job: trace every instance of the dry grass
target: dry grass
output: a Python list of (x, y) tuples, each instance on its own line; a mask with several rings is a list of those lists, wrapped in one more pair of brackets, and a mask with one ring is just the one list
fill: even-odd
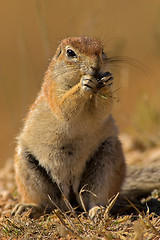
[[(128, 200), (122, 205), (119, 204), (118, 195), (109, 201), (106, 210), (98, 211), (97, 217), (94, 221), (90, 220), (86, 212), (77, 213), (68, 202), (66, 204), (70, 210), (66, 213), (56, 208), (50, 215), (45, 215), (35, 220), (28, 218), (29, 212), (26, 213), (22, 216), (11, 217), (11, 210), (16, 202), (12, 195), (8, 194), (3, 201), (3, 195), (0, 203), (2, 210), (0, 220), (0, 239), (73, 239), (132, 239), (136, 240), (145, 239), (160, 239), (160, 216), (156, 215), (156, 212), (150, 212), (148, 207), (146, 213), (139, 210), (137, 206)], [(159, 200), (159, 195), (155, 191), (150, 198), (155, 198)], [(146, 205), (149, 198), (143, 201)], [(115, 209), (112, 213), (111, 210), (114, 206), (116, 210)], [(130, 210), (130, 214), (126, 213)], [(123, 211), (123, 214), (118, 214)]]
[(95, 223), (88, 219), (88, 217), (81, 214), (76, 217), (71, 213), (65, 214), (58, 211), (60, 210), (55, 210), (52, 214), (43, 216), (36, 220), (29, 219), (26, 215), (22, 217), (16, 217), (12, 218), (5, 214), (1, 217), (0, 228), (0, 238), (3, 239), (138, 239), (160, 239), (160, 217), (152, 213), (146, 213), (146, 216), (138, 211), (138, 215), (130, 215), (118, 216), (114, 218), (110, 215), (106, 218), (105, 214), (101, 215), (96, 223)]

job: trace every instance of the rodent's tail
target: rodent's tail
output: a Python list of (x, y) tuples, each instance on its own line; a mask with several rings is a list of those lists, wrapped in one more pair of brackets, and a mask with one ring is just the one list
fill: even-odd
[(125, 196), (131, 199), (139, 199), (145, 197), (149, 194), (155, 189), (156, 189), (160, 190), (160, 164), (153, 164), (149, 166), (128, 166), (126, 179), (121, 192), (122, 196)]

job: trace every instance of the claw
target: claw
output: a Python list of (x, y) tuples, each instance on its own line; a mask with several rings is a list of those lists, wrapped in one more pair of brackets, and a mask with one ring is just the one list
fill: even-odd
[[(105, 83), (110, 82), (108, 81), (113, 81), (113, 76), (109, 77), (106, 81), (105, 79)], [(103, 77), (102, 80), (103, 82)], [(104, 76), (104, 78), (105, 78), (105, 77)]]
[(95, 206), (89, 210), (89, 216), (90, 220), (91, 220), (95, 223), (99, 222), (103, 215), (104, 215), (105, 209), (103, 206)]
[(106, 72), (101, 75), (101, 79), (100, 80), (105, 77), (111, 77), (113, 75), (109, 72)]
[(95, 93), (97, 92), (97, 88), (98, 82), (93, 76), (87, 75), (83, 75), (85, 76), (82, 76), (81, 82), (83, 90), (89, 92)]
[(105, 87), (105, 86), (110, 87), (112, 85), (113, 81), (113, 75), (111, 73), (107, 72), (105, 73), (104, 73), (99, 81), (98, 87), (99, 89)]
[(36, 204), (17, 204), (14, 208), (11, 214), (11, 216), (23, 215), (23, 214), (28, 212), (29, 213), (29, 217), (32, 218), (37, 218), (43, 214), (43, 210), (44, 211), (42, 207)]

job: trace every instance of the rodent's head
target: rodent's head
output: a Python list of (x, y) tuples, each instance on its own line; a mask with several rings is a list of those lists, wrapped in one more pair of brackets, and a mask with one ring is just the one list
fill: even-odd
[(101, 75), (103, 70), (103, 62), (106, 58), (104, 53), (103, 51), (103, 47), (100, 41), (93, 38), (85, 37), (71, 37), (63, 40), (62, 41), (58, 47), (53, 59), (53, 79), (57, 82), (63, 83), (63, 87), (67, 89), (73, 86), (79, 82), (82, 75), (89, 75), (93, 76), (98, 79)]

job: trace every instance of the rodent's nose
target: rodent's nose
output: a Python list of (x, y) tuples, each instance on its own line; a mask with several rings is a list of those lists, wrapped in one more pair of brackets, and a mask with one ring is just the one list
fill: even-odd
[(100, 78), (101, 74), (100, 73), (100, 68), (98, 67), (92, 67), (92, 65), (88, 71), (88, 74), (96, 78), (96, 79)]
[(100, 61), (96, 59), (97, 60), (93, 59), (89, 59), (91, 58), (87, 59), (87, 61), (84, 61), (81, 66), (81, 69), (83, 73), (88, 75), (93, 76), (96, 78), (100, 75), (100, 73), (102, 65)]

